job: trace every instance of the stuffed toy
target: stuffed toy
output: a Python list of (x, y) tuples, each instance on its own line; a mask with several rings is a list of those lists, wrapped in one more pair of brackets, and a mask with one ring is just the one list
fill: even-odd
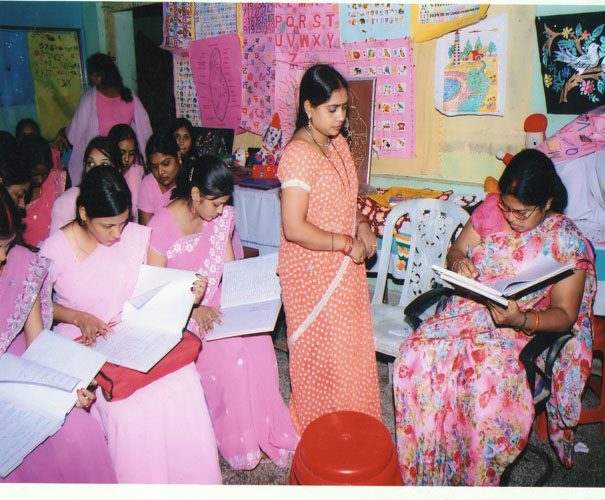
[[(536, 113), (527, 117), (524, 123), (524, 130), (526, 134), (525, 143), (525, 149), (536, 149), (546, 138), (547, 118), (544, 114)], [(488, 176), (484, 182), (484, 191), (499, 193), (498, 182), (494, 177)], [(496, 157), (501, 160), (506, 166), (514, 156), (500, 149), (496, 151)]]
[(270, 124), (263, 129), (263, 140), (261, 149), (256, 153), (254, 161), (255, 164), (266, 165), (277, 165), (281, 156), (284, 145), (284, 139), (281, 127), (279, 115), (275, 113)]

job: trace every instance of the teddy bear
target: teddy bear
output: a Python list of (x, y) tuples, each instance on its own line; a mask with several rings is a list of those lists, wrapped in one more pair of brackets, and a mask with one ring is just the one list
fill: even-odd
[[(547, 117), (539, 112), (528, 116), (524, 123), (524, 130), (526, 134), (525, 141), (525, 149), (534, 149), (546, 139)], [(484, 192), (499, 192), (497, 179), (491, 176), (487, 176), (484, 182)], [(514, 156), (509, 153), (506, 153), (500, 149), (496, 151), (496, 158), (501, 159), (506, 166)]]

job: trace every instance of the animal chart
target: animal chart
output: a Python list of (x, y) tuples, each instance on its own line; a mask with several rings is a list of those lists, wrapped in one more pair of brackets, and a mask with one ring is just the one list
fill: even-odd
[(464, 28), (439, 38), (436, 45), (434, 99), (436, 108), (445, 115), (452, 116), (469, 114), (502, 116), (504, 112), (506, 80), (507, 26), (507, 15), (503, 14), (485, 20), (470, 27)]
[(205, 127), (214, 128), (231, 128), (239, 132), (241, 99), (241, 50), (239, 38), (236, 32), (207, 39), (189, 42), (189, 56), (196, 90), (198, 98), (200, 114)]
[(273, 111), (275, 88), (275, 48), (274, 35), (275, 29), (274, 14), (275, 4), (265, 3), (242, 3), (240, 7), (241, 13), (242, 59), (242, 92), (241, 127), (246, 130), (261, 135), (264, 127), (271, 121)]
[(189, 59), (186, 57), (177, 57), (176, 54), (173, 58), (173, 63), (176, 112), (176, 116), (186, 118), (195, 126), (201, 126), (201, 120), (199, 111), (197, 95), (194, 82)]
[(376, 4), (360, 3), (348, 4), (339, 4), (340, 26), (340, 42), (355, 42), (367, 40), (380, 40), (398, 38), (410, 35), (409, 6), (404, 4), (394, 3)]
[(376, 78), (376, 86), (372, 148), (373, 156), (397, 158), (412, 158), (414, 153), (414, 87), (412, 47), (409, 37), (390, 40), (349, 43), (343, 44), (347, 64), (346, 77)]
[(604, 104), (605, 88), (605, 38), (604, 34), (605, 12), (540, 17), (536, 17), (536, 27), (543, 83), (547, 112), (555, 114), (580, 114)]
[(189, 2), (163, 2), (163, 39), (162, 48), (170, 50), (180, 50), (187, 49), (189, 41), (192, 40), (194, 32), (193, 15), (193, 3)]

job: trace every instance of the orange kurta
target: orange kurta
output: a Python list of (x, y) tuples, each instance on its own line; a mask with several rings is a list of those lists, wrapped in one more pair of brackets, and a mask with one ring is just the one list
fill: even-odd
[[(290, 411), (295, 429), (300, 436), (307, 425), (320, 416), (333, 411), (346, 410), (360, 411), (381, 420), (379, 389), (365, 265), (356, 264), (341, 252), (309, 250), (295, 243), (286, 241), (282, 233), (279, 252), (279, 273), (287, 325), (291, 387)], [(305, 142), (295, 141), (288, 145), (279, 164), (278, 176), (284, 189), (293, 186), (301, 187), (309, 193), (307, 221), (326, 231), (352, 235), (354, 230), (358, 184), (355, 166), (345, 139), (338, 135), (327, 152), (330, 161), (318, 151)]]

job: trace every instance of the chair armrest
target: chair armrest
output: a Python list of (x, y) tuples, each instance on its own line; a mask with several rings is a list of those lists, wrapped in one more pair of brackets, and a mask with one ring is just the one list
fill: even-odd
[[(525, 368), (528, 382), (532, 395), (534, 395), (536, 374), (540, 375), (544, 383), (544, 389), (548, 392), (541, 394), (539, 405), (535, 404), (537, 413), (541, 412), (551, 392), (552, 373), (555, 362), (559, 353), (565, 344), (573, 335), (569, 332), (558, 333), (550, 332), (540, 332), (535, 335), (532, 338), (520, 352), (519, 359)], [(545, 364), (544, 371), (537, 365), (536, 361), (541, 354), (546, 351)]]
[(445, 299), (452, 295), (454, 289), (439, 285), (418, 296), (409, 303), (404, 310), (405, 319), (413, 329), (417, 329), (422, 323), (420, 316), (424, 311), (441, 299)]

